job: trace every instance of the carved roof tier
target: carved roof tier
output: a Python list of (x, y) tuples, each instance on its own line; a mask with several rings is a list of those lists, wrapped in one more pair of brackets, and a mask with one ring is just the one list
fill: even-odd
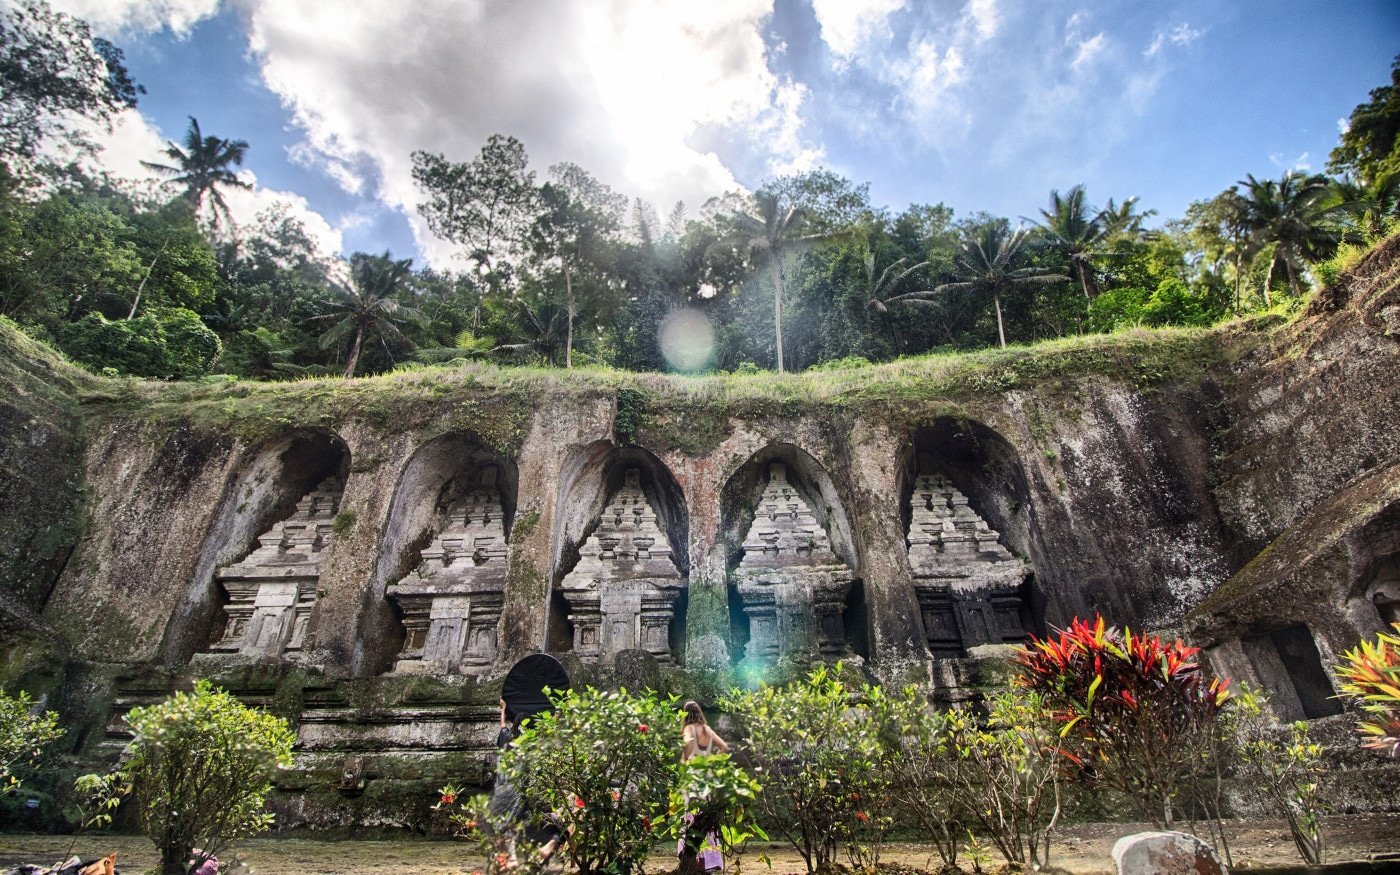
[(908, 536), (910, 562), (915, 578), (936, 578), (973, 586), (1017, 586), (1028, 572), (1024, 562), (1001, 544), (999, 534), (969, 505), (967, 497), (945, 477), (938, 474), (922, 473), (917, 476), (910, 500), (911, 520)]
[(680, 586), (684, 579), (673, 559), (668, 535), (658, 526), (658, 518), (640, 486), (640, 472), (634, 468), (625, 472), (623, 486), (612, 496), (600, 517), (597, 527), (580, 549), (580, 559), (572, 571), (562, 580), (561, 588), (568, 590), (594, 589), (613, 581), (652, 580), (663, 586), (669, 580)]
[(845, 565), (832, 551), (828, 534), (816, 517), (810, 505), (786, 478), (786, 465), (772, 462), (769, 467), (769, 479), (760, 497), (752, 523), (742, 545), (743, 553), (738, 570), (840, 565)]
[(299, 500), (292, 514), (276, 524), (258, 538), (259, 545), (242, 560), (219, 571), (216, 576), (218, 580), (302, 578), (319, 577), (325, 548), (329, 541), (343, 493), (343, 482), (337, 477), (329, 477)]
[(504, 513), (497, 483), (498, 469), (494, 466), (485, 466), (479, 472), (477, 485), (449, 508), (447, 524), (422, 553), (420, 565), (410, 574), (390, 587), (390, 593), (395, 595), (460, 593), (483, 590), (503, 590), (507, 576), (509, 552), (504, 527)]

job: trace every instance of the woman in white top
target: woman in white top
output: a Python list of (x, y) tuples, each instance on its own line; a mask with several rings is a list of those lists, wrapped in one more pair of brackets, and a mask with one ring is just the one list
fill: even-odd
[[(681, 761), (685, 762), (696, 756), (727, 752), (728, 744), (708, 724), (701, 708), (696, 701), (687, 701), (683, 706), (683, 720)], [(723, 868), (723, 859), (716, 830), (706, 830), (703, 845), (692, 852), (695, 868), (702, 868), (706, 872), (721, 872)], [(678, 854), (682, 860), (681, 872), (689, 869), (684, 835), (678, 843)]]

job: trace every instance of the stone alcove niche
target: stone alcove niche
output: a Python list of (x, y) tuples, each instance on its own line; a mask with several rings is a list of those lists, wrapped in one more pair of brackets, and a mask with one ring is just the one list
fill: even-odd
[(779, 443), (767, 446), (750, 457), (726, 482), (721, 495), (724, 544), (728, 545), (727, 568), (731, 626), (730, 653), (735, 665), (763, 665), (782, 658), (832, 660), (868, 656), (868, 623), (851, 523), (832, 478), (809, 453), (791, 444)]
[(499, 655), (499, 626), (508, 569), (508, 542), (517, 502), (518, 470), (516, 465), (469, 432), (451, 432), (426, 443), (413, 454), (396, 485), (375, 568), (365, 593), (351, 666), (357, 676), (383, 673), (478, 674), (490, 669)]
[(1400, 503), (1393, 503), (1345, 539), (1351, 572), (1346, 602), (1349, 617), (1361, 635), (1370, 635), (1373, 631), (1390, 630), (1393, 625), (1400, 622)]
[(323, 430), (301, 430), (271, 441), (248, 454), (249, 461), (224, 494), (196, 566), (191, 585), (168, 626), (163, 648), (164, 661), (171, 667), (185, 666), (200, 651), (271, 658), (299, 648), (316, 592), (316, 582), (349, 470), (350, 453), (343, 439)]
[(1009, 444), (988, 427), (972, 421), (944, 418), (914, 432), (901, 466), (902, 515), (914, 587), (929, 650), (936, 657), (961, 657), (980, 645), (1020, 643), (1028, 633), (1042, 632), (1043, 601), (1037, 595), (1029, 559), (1031, 543), (1027, 487), (1021, 464)]
[(689, 575), (688, 514), (683, 493), (669, 469), (653, 454), (638, 446), (617, 447), (607, 440), (571, 451), (561, 469), (553, 545), (551, 588), (546, 646), (552, 651), (573, 651), (584, 660), (611, 659), (622, 650), (644, 650), (662, 662), (681, 661)]

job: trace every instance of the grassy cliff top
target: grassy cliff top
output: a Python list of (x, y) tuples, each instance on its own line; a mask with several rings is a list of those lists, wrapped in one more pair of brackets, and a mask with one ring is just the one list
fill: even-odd
[(774, 372), (690, 376), (631, 372), (594, 366), (571, 369), (502, 366), (482, 363), (430, 366), (355, 379), (317, 378), (278, 382), (210, 378), (199, 382), (156, 382), (95, 376), (74, 366), (46, 346), (22, 335), (12, 323), (0, 322), (0, 367), (15, 369), (3, 359), (18, 357), (25, 371), (47, 373), (75, 397), (88, 415), (166, 422), (185, 421), (195, 427), (226, 430), (251, 441), (299, 426), (333, 427), (356, 418), (386, 430), (470, 428), (502, 451), (518, 446), (532, 411), (552, 400), (606, 400), (631, 413), (633, 428), (667, 432), (672, 446), (699, 451), (706, 441), (680, 420), (698, 415), (736, 417), (793, 416), (816, 409), (897, 416), (912, 409), (945, 408), (954, 414), (961, 404), (1014, 391), (1051, 391), (1090, 379), (1103, 379), (1145, 391), (1164, 383), (1196, 382), (1205, 377), (1228, 378), (1230, 363), (1267, 336), (1278, 317), (1263, 317), (1206, 329), (1135, 329), (1107, 335), (1086, 335), (1000, 349), (909, 357), (890, 363), (780, 375)]

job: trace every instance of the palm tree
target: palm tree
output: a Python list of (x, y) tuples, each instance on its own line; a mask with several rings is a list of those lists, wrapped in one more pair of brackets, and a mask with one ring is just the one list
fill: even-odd
[[(1045, 223), (1041, 225), (1049, 243), (1066, 257), (1073, 272), (1077, 275), (1086, 299), (1092, 301), (1098, 294), (1092, 261), (1095, 251), (1107, 238), (1112, 230), (1107, 223), (1103, 212), (1095, 213), (1087, 203), (1083, 184), (1072, 187), (1064, 197), (1056, 190), (1051, 191), (1049, 209), (1040, 211)], [(1134, 198), (1124, 204), (1130, 214)]]
[(517, 318), (512, 327), (520, 340), (516, 342), (499, 344), (491, 349), (492, 352), (528, 352), (537, 354), (548, 364), (555, 365), (561, 351), (566, 351), (567, 344), (569, 315), (567, 308), (546, 300), (540, 301), (533, 305), (523, 300), (515, 300)]
[[(866, 292), (869, 306), (882, 316), (889, 318), (889, 305), (901, 302), (914, 301), (931, 293), (931, 289), (897, 294), (893, 294), (901, 282), (911, 274), (928, 266), (929, 262), (924, 261), (899, 270), (909, 259), (901, 258), (889, 265), (877, 275), (876, 266), (876, 254), (868, 250), (864, 258)], [(902, 352), (904, 344), (897, 322), (890, 318), (889, 325), (898, 351)]]
[(1381, 176), (1368, 186), (1352, 178), (1343, 178), (1332, 183), (1333, 194), (1330, 203), (1335, 211), (1346, 214), (1354, 225), (1354, 233), (1349, 236), (1362, 243), (1379, 239), (1400, 217), (1400, 172)]
[(1282, 263), (1287, 273), (1290, 289), (1295, 296), (1300, 294), (1299, 274), (1305, 261), (1314, 261), (1330, 256), (1335, 250), (1340, 237), (1326, 222), (1338, 208), (1330, 199), (1331, 191), (1327, 177), (1290, 170), (1278, 180), (1259, 180), (1250, 175), (1236, 184), (1244, 187), (1241, 197), (1252, 241), (1261, 246), (1274, 245), (1274, 250), (1266, 276), (1264, 291), (1265, 306), (1269, 306), (1269, 289), (1276, 266)]
[(1136, 211), (1138, 197), (1129, 197), (1119, 206), (1112, 197), (1098, 215), (1099, 221), (1103, 224), (1107, 236), (1128, 236), (1134, 238), (1141, 238), (1149, 233), (1143, 227), (1144, 221), (1158, 213), (1154, 208), (1140, 213)]
[(245, 140), (231, 140), (204, 135), (196, 118), (190, 116), (183, 149), (171, 141), (162, 153), (173, 163), (163, 164), (142, 161), (143, 165), (169, 177), (166, 184), (184, 186), (183, 195), (197, 211), (202, 208), (206, 197), (211, 201), (215, 226), (221, 214), (232, 223), (230, 211), (219, 187), (251, 189), (253, 185), (240, 179), (232, 168), (241, 166), (249, 146)]
[(333, 305), (335, 311), (318, 318), (338, 320), (320, 336), (320, 347), (326, 349), (352, 338), (344, 372), (345, 379), (354, 376), (366, 334), (377, 336), (392, 360), (387, 340), (404, 340), (399, 323), (421, 321), (422, 316), (416, 309), (400, 304), (394, 297), (402, 288), (406, 279), (411, 273), (412, 259), (393, 260), (387, 250), (382, 256), (356, 252), (351, 259), (352, 285), (347, 287), (335, 282), (331, 287), (342, 299)]
[(785, 371), (784, 362), (782, 319), (785, 290), (784, 255), (790, 247), (806, 242), (831, 238), (832, 233), (815, 229), (808, 215), (801, 207), (785, 202), (775, 193), (761, 191), (752, 198), (752, 209), (747, 212), (741, 209), (732, 210), (730, 216), (735, 225), (735, 231), (717, 244), (741, 248), (751, 255), (758, 254), (768, 262), (774, 285), (774, 310), (777, 370), (781, 373)]
[(1017, 288), (1065, 282), (1070, 278), (1036, 266), (1017, 267), (1022, 249), (1029, 235), (1029, 229), (1009, 230), (1002, 222), (990, 222), (969, 230), (960, 245), (953, 268), (956, 281), (942, 284), (916, 298), (907, 299), (929, 303), (928, 296), (945, 292), (970, 290), (991, 296), (996, 315), (1000, 345), (1004, 349), (1006, 342), (1000, 302), (1003, 293)]

